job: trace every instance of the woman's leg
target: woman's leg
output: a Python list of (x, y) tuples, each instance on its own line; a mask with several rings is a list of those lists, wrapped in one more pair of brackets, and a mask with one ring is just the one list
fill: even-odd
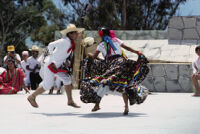
[(124, 92), (122, 95), (125, 105), (125, 109), (123, 114), (126, 115), (128, 115), (129, 110), (128, 105), (128, 98), (126, 94)]
[(96, 103), (95, 104), (95, 105), (91, 111), (94, 112), (100, 110), (100, 102)]

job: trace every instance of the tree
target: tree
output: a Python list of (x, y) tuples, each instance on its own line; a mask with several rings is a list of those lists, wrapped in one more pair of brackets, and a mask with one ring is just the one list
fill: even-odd
[[(179, 5), (184, 3), (188, 0), (105, 0), (107, 1), (99, 0), (87, 0), (83, 1), (77, 0), (63, 0), (65, 6), (68, 6), (73, 8), (74, 12), (73, 11), (73, 16), (77, 16), (77, 17), (70, 20), (78, 25), (83, 25), (88, 29), (96, 29), (101, 26), (107, 26), (113, 29), (117, 29), (138, 30), (163, 30), (167, 28), (168, 22), (169, 17), (175, 15)], [(85, 13), (84, 16), (80, 13)]]
[[(64, 27), (65, 25), (66, 15), (60, 12), (52, 2), (51, 0), (8, 0), (1, 0), (0, 3), (0, 43), (0, 57), (1, 59), (4, 49), (4, 45), (11, 45), (9, 44), (15, 45), (16, 49), (21, 51), (25, 46), (25, 39), (30, 36), (33, 41), (38, 41), (42, 43), (46, 43), (48, 41), (44, 41), (44, 39), (40, 37), (40, 35), (44, 36), (44, 34), (47, 34), (47, 36), (51, 36), (55, 34), (51, 32), (49, 33), (41, 33), (43, 29), (47, 29), (47, 27), (54, 27), (54, 30), (60, 29)], [(48, 40), (51, 41), (51, 39)]]
[(54, 41), (54, 34), (56, 30), (64, 29), (66, 25), (68, 17), (67, 16), (62, 10), (58, 10), (54, 4), (50, 1), (49, 0), (45, 0), (43, 3), (44, 7), (43, 8), (43, 14), (45, 17), (47, 21), (47, 23), (45, 23), (38, 29), (32, 31), (30, 35), (32, 41), (37, 41), (43, 44), (44, 45), (48, 45), (50, 41), (51, 42)]

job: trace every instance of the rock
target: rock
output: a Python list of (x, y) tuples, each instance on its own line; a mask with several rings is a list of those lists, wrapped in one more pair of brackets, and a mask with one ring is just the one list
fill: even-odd
[(169, 24), (168, 27), (170, 28), (183, 29), (184, 27), (183, 21), (181, 17), (173, 17), (169, 20)]
[(180, 76), (178, 82), (179, 80), (179, 83), (182, 89), (182, 93), (183, 91), (186, 92), (193, 92), (192, 82), (191, 77), (186, 77)]
[[(166, 92), (165, 78), (163, 77), (154, 77), (154, 83), (155, 91), (160, 92)], [(148, 89), (148, 86), (147, 87)]]
[(148, 88), (150, 92), (151, 90), (151, 92), (154, 91), (155, 91), (155, 89), (153, 81), (153, 77), (146, 77), (145, 79), (141, 84)]
[(169, 40), (182, 40), (183, 38), (183, 34), (181, 30), (176, 29), (172, 28), (168, 28), (168, 36)]
[(170, 80), (172, 81), (167, 80), (166, 83), (167, 92), (180, 92), (181, 90), (181, 88), (179, 84), (178, 80)]
[(177, 80), (178, 78), (178, 65), (176, 64), (165, 64), (164, 67), (166, 74), (166, 78), (169, 80)]
[(196, 18), (194, 17), (181, 17), (183, 18), (184, 28), (194, 28), (196, 25)]
[(164, 67), (162, 64), (152, 64), (151, 67), (153, 76), (156, 77), (156, 76), (160, 76), (164, 77), (165, 76), (165, 72)]
[(197, 32), (196, 28), (192, 28), (190, 29), (184, 29), (183, 36), (184, 41), (185, 40), (189, 39), (194, 40), (199, 40), (199, 36)]

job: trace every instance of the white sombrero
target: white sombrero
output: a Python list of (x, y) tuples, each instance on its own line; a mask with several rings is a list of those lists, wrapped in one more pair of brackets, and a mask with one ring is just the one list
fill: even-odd
[(33, 45), (31, 50), (30, 48), (29, 50), (32, 51), (39, 51), (39, 47), (37, 45)]
[(66, 29), (65, 29), (59, 32), (61, 33), (61, 34), (66, 36), (67, 33), (77, 31), (79, 33), (83, 31), (85, 29), (83, 28), (78, 28), (73, 24), (69, 24)]
[(92, 37), (86, 37), (84, 40), (85, 47), (86, 46), (90, 46), (94, 44), (94, 38)]

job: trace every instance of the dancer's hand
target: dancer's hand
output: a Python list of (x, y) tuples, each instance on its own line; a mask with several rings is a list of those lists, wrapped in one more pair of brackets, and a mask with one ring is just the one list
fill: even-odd
[(93, 58), (93, 54), (91, 53), (89, 53), (87, 54), (88, 58)]
[(139, 55), (141, 55), (143, 54), (139, 51), (137, 51), (138, 56)]
[(28, 92), (30, 94), (29, 90), (26, 86), (24, 89), (27, 95)]

